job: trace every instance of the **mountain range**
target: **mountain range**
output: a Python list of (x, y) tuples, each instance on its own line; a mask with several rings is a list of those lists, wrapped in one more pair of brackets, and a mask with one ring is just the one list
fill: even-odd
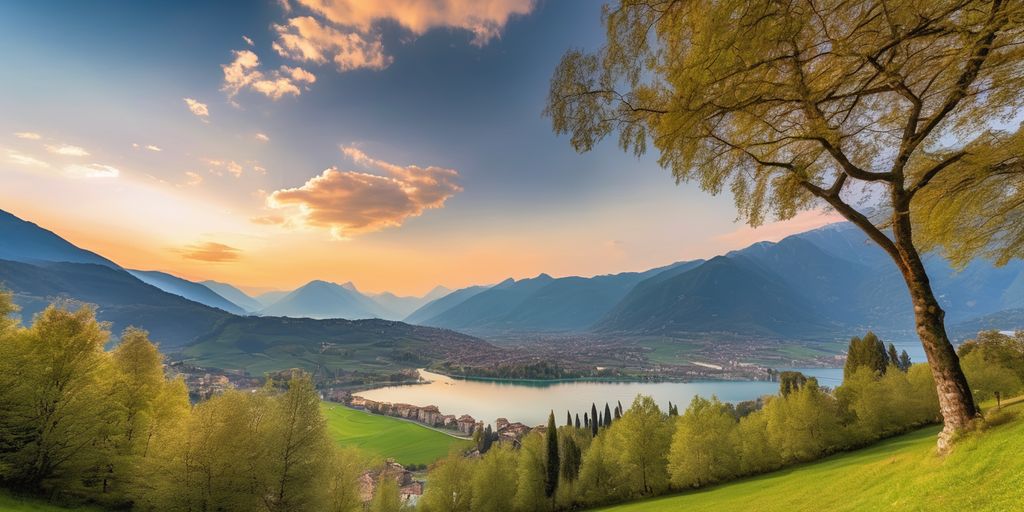
[[(208, 286), (161, 272), (126, 270), (110, 260), (69, 243), (49, 231), (0, 210), (0, 255), (0, 289), (10, 291), (26, 320), (56, 301), (95, 305), (98, 319), (106, 322), (115, 336), (128, 326), (144, 327), (166, 352), (184, 354), (199, 363), (228, 368), (248, 367), (266, 371), (295, 367), (314, 369), (322, 366), (347, 367), (372, 372), (432, 363), (460, 354), (486, 354), (495, 348), (480, 339), (446, 330), (383, 320), (316, 320), (244, 315), (245, 309), (215, 292), (218, 288), (228, 296), (245, 293), (221, 282)], [(255, 299), (243, 300), (235, 296), (240, 302), (263, 309)], [(327, 288), (349, 289), (324, 283)]]
[[(544, 274), (532, 279), (508, 280), (486, 290), (472, 289), (456, 301), (456, 293), (428, 304), (408, 317), (407, 321), (490, 337), (523, 332), (585, 331), (613, 335), (641, 335), (688, 336), (718, 334), (765, 338), (838, 338), (869, 329), (898, 335), (913, 334), (913, 313), (903, 279), (887, 255), (852, 224), (838, 223), (773, 242), (763, 242), (707, 260), (683, 262), (645, 272), (583, 278), (573, 277), (556, 279)], [(1002, 312), (1024, 308), (1024, 263), (1015, 260), (1000, 268), (984, 260), (973, 261), (963, 269), (954, 269), (939, 255), (929, 254), (924, 258), (936, 293), (946, 312), (947, 322), (953, 332), (970, 335), (969, 323), (1011, 329), (1024, 327), (1022, 316)]]
[[(400, 297), (389, 293), (365, 294), (351, 282), (338, 284), (316, 279), (292, 291), (268, 293), (254, 297), (229, 284), (212, 281), (192, 282), (164, 272), (125, 270), (104, 257), (68, 243), (53, 233), (0, 211), (0, 236), (11, 242), (0, 249), (0, 279), (16, 292), (27, 313), (38, 310), (51, 297), (65, 296), (100, 304), (101, 314), (118, 324), (130, 316), (125, 311), (167, 307), (173, 302), (181, 314), (199, 319), (188, 328), (160, 325), (155, 329), (172, 333), (173, 344), (184, 344), (225, 318), (244, 315), (320, 319), (384, 319), (453, 330), (495, 339), (518, 334), (595, 332), (604, 335), (651, 335), (681, 337), (716, 334), (763, 338), (836, 338), (869, 329), (890, 333), (912, 333), (913, 319), (910, 302), (901, 277), (886, 254), (850, 223), (838, 223), (773, 242), (763, 242), (707, 260), (684, 261), (645, 271), (586, 277), (554, 277), (546, 275), (454, 290), (439, 287), (422, 297)], [(1010, 330), (1024, 325), (1024, 263), (1015, 260), (1000, 268), (978, 259), (962, 269), (953, 269), (938, 254), (925, 257), (937, 296), (944, 307), (951, 332), (967, 333), (978, 324)], [(72, 276), (81, 274), (83, 281), (105, 278), (111, 285), (89, 290), (74, 286)]]

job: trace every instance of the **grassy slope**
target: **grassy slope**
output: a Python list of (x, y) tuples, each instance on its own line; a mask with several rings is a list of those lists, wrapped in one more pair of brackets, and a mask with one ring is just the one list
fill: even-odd
[(429, 464), (447, 455), (453, 446), (468, 447), (470, 442), (406, 421), (356, 410), (337, 404), (323, 403), (322, 410), (328, 422), (329, 433), (339, 444), (358, 447), (371, 455), (384, 458), (392, 458), (403, 464)]
[(713, 488), (602, 509), (617, 512), (652, 512), (684, 510), (698, 512), (747, 510), (756, 511), (858, 511), (862, 510), (993, 511), (1019, 510), (1024, 502), (1024, 407), (1019, 403), (1006, 409), (1017, 415), (1011, 422), (993, 427), (985, 433), (962, 440), (951, 455), (942, 459), (935, 454), (935, 437), (940, 427), (928, 428), (889, 440), (859, 451), (838, 455), (819, 461)]
[(0, 511), (7, 512), (61, 512), (70, 510), (74, 510), (80, 512), (100, 512), (102, 509), (91, 507), (75, 508), (71, 509), (51, 504), (32, 498), (22, 498), (11, 495), (0, 489)]

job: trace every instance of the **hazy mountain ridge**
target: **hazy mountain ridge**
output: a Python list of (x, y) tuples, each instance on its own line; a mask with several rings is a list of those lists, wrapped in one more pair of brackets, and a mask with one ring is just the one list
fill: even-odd
[[(786, 285), (773, 291), (791, 304), (802, 305), (797, 311), (773, 310), (782, 306), (763, 295), (765, 284), (759, 279), (733, 281), (730, 297), (722, 296), (713, 289), (725, 282), (722, 277), (699, 276), (714, 259), (686, 273), (696, 275), (669, 279), (661, 275), (639, 284), (597, 326), (598, 330), (628, 333), (685, 334), (717, 332), (786, 336), (844, 335), (869, 329), (887, 332), (913, 332), (913, 311), (902, 277), (886, 254), (855, 227), (846, 223), (839, 223), (788, 237), (776, 243), (761, 242), (723, 256), (761, 271), (760, 277)], [(935, 291), (947, 313), (947, 324), (951, 325), (1020, 306), (1024, 300), (1024, 264), (1018, 260), (998, 269), (986, 261), (976, 260), (959, 272), (938, 255), (930, 254), (925, 257)], [(767, 302), (749, 304), (755, 308), (768, 307), (773, 312), (755, 320), (733, 306), (736, 300), (759, 295)], [(799, 329), (777, 323), (776, 318), (788, 318)], [(695, 322), (692, 318), (696, 313), (707, 317), (709, 321)], [(675, 308), (661, 307), (666, 301), (680, 304)], [(1018, 317), (995, 315), (1004, 320)]]
[[(6, 253), (28, 260), (18, 252), (18, 241), (41, 239), (62, 250), (46, 253), (47, 257), (101, 261), (97, 263), (34, 260), (29, 262), (0, 259), (0, 287), (11, 291), (25, 321), (55, 301), (68, 300), (75, 304), (95, 304), (98, 318), (109, 323), (114, 336), (130, 325), (149, 330), (152, 339), (169, 353), (181, 351), (208, 364), (222, 364), (228, 368), (237, 368), (234, 358), (274, 363), (270, 369), (281, 369), (298, 363), (319, 364), (323, 342), (338, 345), (354, 344), (350, 350), (367, 358), (368, 368), (385, 368), (429, 363), (448, 355), (485, 353), (495, 348), (477, 338), (447, 330), (383, 320), (320, 320), (236, 315), (189, 299), (144, 282), (130, 272), (95, 254), (52, 239), (57, 235), (5, 213), (6, 218), (0, 220), (0, 240), (16, 242), (2, 246)], [(204, 285), (161, 273), (158, 277), (167, 277), (162, 285), (187, 283), (200, 288), (190, 290), (220, 297)], [(358, 293), (349, 282), (350, 290), (340, 285), (331, 286), (349, 293)], [(40, 253), (28, 242), (28, 251), (34, 256)], [(367, 307), (379, 307), (364, 296)], [(155, 274), (135, 272), (150, 279)]]
[(161, 290), (143, 282), (125, 271), (95, 264), (56, 262), (33, 264), (0, 260), (0, 285), (12, 291), (16, 302), (22, 309), (20, 313), (24, 321), (29, 321), (34, 315), (56, 300), (65, 299), (98, 305), (97, 316), (102, 320), (111, 322), (112, 333), (117, 336), (126, 326), (142, 327), (150, 331), (152, 338), (167, 347), (176, 347), (189, 342), (213, 328), (216, 323), (230, 316), (228, 312), (201, 304)]
[(246, 311), (248, 313), (256, 312), (264, 307), (258, 300), (234, 286), (230, 284), (211, 280), (207, 280), (199, 283)]
[(343, 285), (320, 280), (314, 280), (289, 293), (269, 306), (259, 312), (264, 316), (277, 316), (299, 318), (325, 319), (332, 318), (357, 319), (381, 318), (389, 315), (382, 306), (362, 294), (350, 282)]
[(163, 272), (126, 269), (131, 275), (148, 284), (169, 293), (174, 294), (199, 303), (235, 314), (243, 315), (247, 312), (241, 307), (220, 295), (208, 287), (200, 283), (194, 282)]
[(0, 259), (30, 263), (45, 262), (64, 262), (97, 264), (116, 269), (122, 268), (112, 261), (93, 252), (77, 247), (54, 233), (33, 223), (21, 219), (0, 209), (0, 231), (2, 242), (0, 246)]
[[(49, 300), (62, 295), (100, 304), (103, 314), (129, 307), (131, 302), (78, 289), (70, 277), (77, 272), (95, 279), (96, 271), (50, 266), (42, 258), (65, 258), (95, 264), (122, 273), (107, 290), (126, 285), (126, 295), (138, 295), (147, 281), (149, 294), (161, 291), (230, 313), (301, 318), (389, 319), (486, 335), (525, 333), (600, 331), (605, 333), (677, 335), (722, 332), (760, 337), (835, 336), (871, 329), (893, 332), (913, 331), (912, 309), (901, 277), (886, 254), (851, 224), (839, 223), (788, 237), (778, 242), (761, 242), (713, 259), (682, 262), (646, 271), (586, 277), (554, 278), (547, 274), (520, 280), (508, 279), (493, 286), (475, 286), (452, 291), (439, 287), (422, 297), (401, 297), (388, 293), (364, 295), (351, 282), (339, 284), (316, 280), (290, 292), (272, 292), (252, 298), (227, 283), (195, 283), (161, 272), (125, 271), (108, 259), (68, 243), (51, 232), (0, 211), (0, 233), (14, 244), (5, 244), (0, 251), (30, 267), (7, 266), (7, 276), (21, 288), (12, 287), (30, 313)], [(985, 261), (974, 261), (961, 270), (951, 268), (939, 255), (925, 256), (937, 297), (947, 311), (947, 325), (999, 325), (1002, 329), (1018, 328), (1019, 314), (1002, 313), (1024, 308), (1024, 263), (1016, 261), (998, 269)], [(16, 278), (17, 268), (41, 277), (38, 285)], [(190, 343), (191, 337), (174, 334), (171, 344)], [(142, 304), (165, 304), (166, 298), (150, 298)], [(243, 307), (218, 293), (218, 289), (247, 305)], [(42, 276), (56, 268), (64, 272), (58, 276)], [(126, 277), (138, 282), (129, 286)], [(208, 312), (198, 316), (213, 318)]]

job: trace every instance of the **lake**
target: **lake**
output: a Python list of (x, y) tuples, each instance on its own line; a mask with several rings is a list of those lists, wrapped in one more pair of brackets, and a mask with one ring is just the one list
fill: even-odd
[[(602, 412), (605, 402), (613, 408), (619, 400), (627, 408), (638, 394), (651, 395), (664, 410), (670, 401), (684, 409), (694, 395), (709, 397), (713, 395), (724, 401), (737, 402), (777, 392), (777, 382), (740, 381), (663, 382), (657, 383), (633, 382), (598, 382), (576, 381), (550, 383), (464, 380), (420, 370), (421, 375), (430, 382), (426, 384), (385, 387), (357, 393), (365, 398), (380, 402), (403, 403), (421, 406), (436, 405), (445, 414), (468, 414), (481, 421), (493, 424), (497, 418), (502, 417), (532, 426), (546, 423), (549, 411), (554, 410), (559, 424), (564, 423), (566, 410), (583, 417), (584, 411), (589, 414), (591, 403), (597, 403)], [(805, 374), (817, 376), (822, 385), (835, 386), (842, 380), (842, 369), (820, 369), (801, 369)]]
[[(627, 408), (637, 394), (651, 395), (664, 410), (670, 400), (684, 410), (695, 394), (705, 397), (717, 396), (720, 400), (734, 403), (777, 392), (779, 383), (755, 381), (717, 381), (649, 383), (639, 382), (592, 382), (580, 381), (545, 383), (538, 382), (480, 381), (457, 379), (421, 370), (421, 375), (431, 382), (427, 384), (385, 387), (357, 393), (365, 398), (381, 402), (402, 403), (420, 406), (435, 405), (445, 414), (468, 414), (481, 421), (493, 424), (497, 418), (502, 417), (532, 426), (545, 423), (550, 410), (554, 410), (558, 424), (564, 423), (566, 410), (583, 417), (584, 412), (589, 413), (591, 404), (596, 403), (602, 411), (606, 402), (612, 407), (619, 401)], [(821, 386), (836, 387), (842, 383), (842, 368), (790, 368), (817, 378)], [(897, 350), (906, 350), (915, 362), (924, 362), (923, 350), (918, 342), (896, 342)]]

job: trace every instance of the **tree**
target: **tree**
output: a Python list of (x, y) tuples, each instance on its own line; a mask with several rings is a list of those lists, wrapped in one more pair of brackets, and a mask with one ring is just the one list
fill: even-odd
[[(557, 133), (568, 133), (576, 151), (587, 151), (616, 131), (622, 148), (642, 155), (652, 143), (659, 153), (659, 165), (671, 170), (678, 182), (694, 181), (711, 194), (731, 190), (740, 216), (755, 227), (770, 217), (787, 220), (801, 211), (828, 206), (858, 227), (891, 258), (904, 279), (913, 306), (916, 328), (934, 377), (945, 425), (937, 443), (943, 451), (956, 432), (969, 426), (978, 412), (944, 325), (944, 313), (934, 293), (920, 253), (930, 245), (915, 241), (915, 228), (924, 224), (929, 196), (938, 208), (951, 209), (937, 183), (972, 175), (993, 176), (998, 195), (1010, 188), (996, 175), (1006, 164), (1019, 166), (1021, 152), (1012, 148), (992, 157), (990, 149), (1000, 146), (987, 135), (991, 122), (1017, 112), (1024, 101), (1019, 92), (1024, 86), (1024, 3), (976, 0), (923, 2), (870, 0), (822, 5), (814, 3), (731, 0), (711, 1), (624, 0), (605, 10), (606, 45), (595, 53), (568, 50), (553, 76), (546, 111)], [(945, 135), (985, 132), (971, 141)]]
[(554, 496), (555, 490), (557, 489), (560, 472), (560, 467), (558, 434), (553, 412), (549, 416), (545, 437), (546, 441), (545, 488), (545, 495), (550, 498)]
[(593, 436), (596, 436), (600, 425), (598, 421), (598, 414), (596, 406), (597, 405), (592, 403), (592, 407), (590, 415), (590, 420), (591, 432)]
[(582, 452), (576, 441), (573, 433), (569, 432), (565, 432), (560, 438), (560, 467), (562, 480), (568, 482), (574, 482), (578, 477), (582, 456)]
[(568, 410), (567, 413), (567, 419), (566, 426), (573, 426), (573, 421), (571, 413)]
[(510, 504), (513, 503), (516, 492), (516, 479), (508, 478), (508, 474), (515, 474), (516, 470), (517, 460), (515, 451), (509, 446), (499, 445), (487, 453), (476, 465), (472, 475), (471, 482), (472, 497), (471, 508), (473, 512), (503, 512), (509, 509)]
[(676, 425), (668, 460), (668, 468), (672, 484), (678, 487), (696, 487), (734, 478), (738, 471), (738, 461), (733, 442), (734, 432), (737, 426), (736, 420), (728, 407), (713, 397), (710, 401), (699, 397), (695, 397)]
[(581, 427), (581, 422), (578, 414), (576, 414), (575, 417), (575, 422), (574, 426), (576, 429), (580, 429)]
[(912, 364), (911, 358), (910, 357), (906, 350), (902, 350), (900, 355), (898, 365), (901, 371), (906, 372), (908, 371)]
[(604, 426), (606, 427), (610, 426), (612, 423), (612, 416), (610, 408), (608, 404), (609, 403), (606, 403), (604, 411), (604, 419), (605, 417)]
[(356, 448), (336, 448), (330, 452), (331, 462), (329, 469), (324, 476), (326, 480), (327, 501), (324, 510), (331, 512), (363, 512), (363, 503), (360, 495), (359, 480), (367, 464), (362, 454)]
[(583, 502), (593, 505), (605, 503), (612, 499), (617, 499), (625, 498), (624, 493), (623, 477), (619, 464), (619, 459), (611, 444), (613, 440), (609, 433), (621, 427), (620, 422), (616, 422), (615, 428), (593, 439), (589, 448), (583, 454), (579, 472), (578, 485), (580, 492), (580, 498)]
[(806, 385), (786, 396), (777, 396), (769, 399), (763, 410), (767, 420), (767, 434), (772, 450), (777, 452), (781, 462), (786, 463), (810, 460), (839, 449), (843, 434), (837, 407), (834, 399), (820, 389), (814, 380), (809, 380)]
[(108, 465), (101, 471), (102, 490), (106, 492), (122, 483), (127, 483), (137, 458), (146, 452), (148, 441), (148, 436), (154, 417), (163, 414), (155, 408), (163, 404), (159, 400), (166, 384), (162, 367), (163, 359), (157, 348), (149, 339), (147, 331), (129, 327), (122, 333), (120, 343), (111, 355), (113, 363), (113, 376), (109, 402), (115, 411), (115, 420), (112, 426), (111, 439), (113, 453)]
[(964, 155), (956, 167), (936, 177), (915, 199), (923, 215), (918, 237), (924, 249), (939, 248), (956, 266), (963, 267), (978, 255), (994, 260), (997, 265), (1004, 265), (1012, 259), (1024, 257), (1024, 211), (1020, 207), (1024, 202), (1024, 133), (1018, 128), (1016, 132), (992, 130), (985, 133), (963, 149)]
[(805, 385), (808, 379), (801, 372), (795, 371), (784, 371), (779, 374), (780, 392), (781, 395), (785, 396)]
[(331, 462), (329, 457), (331, 442), (327, 434), (326, 421), (320, 411), (320, 402), (310, 376), (296, 373), (288, 382), (286, 391), (274, 399), (273, 421), (268, 427), (267, 433), (268, 463), (265, 472), (268, 483), (263, 499), (268, 510), (277, 511), (311, 510), (321, 508), (326, 497), (319, 477), (327, 472)]
[(668, 480), (666, 455), (671, 442), (672, 429), (651, 397), (639, 395), (614, 428), (609, 431), (620, 451), (620, 470), (627, 481), (627, 487), (634, 495), (651, 495), (667, 488)]
[(109, 456), (107, 440), (113, 412), (106, 402), (112, 370), (103, 348), (109, 337), (106, 325), (96, 321), (94, 309), (86, 305), (73, 309), (71, 304), (50, 305), (37, 315), (30, 329), (15, 336), (10, 349), (14, 358), (7, 362), (16, 378), (7, 393), (12, 402), (5, 406), (12, 414), (4, 418), (4, 434), (13, 436), (2, 441), (9, 444), (6, 453), (0, 453), (0, 477), (31, 491), (58, 489), (68, 491), (77, 488), (86, 471), (106, 466)]
[(384, 478), (378, 483), (368, 508), (368, 512), (398, 512), (404, 509), (401, 499), (398, 484), (396, 480), (392, 478)]
[(516, 468), (516, 494), (513, 507), (518, 511), (525, 512), (542, 511), (550, 508), (551, 502), (545, 494), (546, 480), (546, 439), (542, 436), (527, 436), (522, 440)]
[(447, 457), (438, 463), (430, 473), (429, 477), (430, 483), (426, 488), (422, 500), (424, 509), (434, 512), (469, 512), (473, 498), (472, 491), (471, 478), (473, 474), (474, 462), (464, 457), (457, 450), (453, 450)]
[(900, 361), (899, 356), (893, 343), (890, 343), (888, 347), (887, 358), (887, 362), (889, 366), (894, 366), (898, 369), (900, 369)]
[(997, 392), (1004, 396), (1009, 396), (1019, 393), (1024, 387), (1020, 376), (1012, 369), (1005, 366), (995, 358), (987, 358), (984, 350), (973, 350), (962, 358), (964, 370), (975, 394), (976, 398), (980, 401), (992, 399)]
[(869, 331), (863, 338), (853, 337), (850, 341), (847, 352), (847, 358), (844, 368), (844, 379), (850, 377), (862, 367), (866, 367), (879, 375), (886, 373), (889, 363), (885, 345), (873, 332)]

